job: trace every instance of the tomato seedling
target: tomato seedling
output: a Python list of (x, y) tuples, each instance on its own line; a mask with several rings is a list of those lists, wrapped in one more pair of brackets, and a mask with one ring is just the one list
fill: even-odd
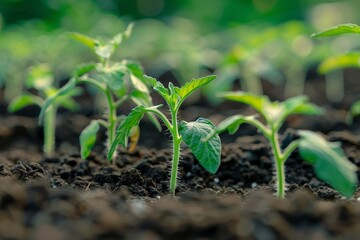
[[(106, 119), (100, 119), (92, 120), (90, 124), (82, 131), (80, 136), (81, 156), (84, 160), (88, 157), (95, 144), (97, 133), (101, 125), (107, 129), (107, 141), (106, 146), (109, 149), (115, 138), (116, 129), (122, 118), (117, 115), (117, 110), (125, 101), (132, 100), (136, 105), (151, 106), (152, 102), (149, 90), (146, 84), (142, 67), (137, 63), (127, 60), (123, 60), (119, 62), (110, 62), (111, 58), (121, 43), (130, 36), (134, 24), (130, 24), (124, 32), (116, 35), (110, 41), (106, 42), (77, 33), (69, 33), (68, 36), (86, 46), (92, 50), (98, 58), (99, 62), (95, 63), (84, 64), (80, 66), (74, 71), (72, 79), (66, 84), (58, 94), (49, 98), (46, 104), (43, 108), (43, 112), (47, 109), (48, 105), (58, 97), (68, 92), (77, 84), (83, 83), (95, 86), (102, 94), (107, 104), (107, 109), (104, 114)], [(132, 129), (132, 135), (133, 143), (129, 150), (132, 151), (136, 145), (139, 134), (138, 126)], [(155, 117), (150, 112), (148, 115), (154, 124), (160, 129), (160, 125)]]
[(282, 199), (285, 194), (285, 175), (284, 164), (294, 150), (298, 148), (302, 158), (313, 166), (315, 172), (319, 178), (328, 183), (336, 189), (342, 194), (348, 197), (352, 195), (357, 186), (357, 177), (356, 173), (357, 167), (348, 160), (338, 144), (328, 142), (318, 134), (310, 131), (302, 130), (298, 131), (299, 139), (293, 141), (282, 151), (279, 140), (279, 131), (283, 123), (290, 114), (305, 114), (309, 115), (322, 114), (324, 110), (309, 102), (307, 96), (301, 96), (290, 98), (283, 102), (272, 102), (266, 97), (244, 92), (227, 92), (220, 95), (224, 98), (246, 104), (254, 108), (265, 120), (265, 125), (257, 119), (257, 115), (246, 116), (242, 115), (235, 115), (226, 119), (217, 126), (203, 141), (206, 141), (216, 134), (223, 132), (227, 130), (231, 134), (235, 133), (241, 124), (246, 123), (253, 125), (267, 138), (270, 143), (275, 162), (277, 183), (277, 196)]
[(178, 112), (181, 105), (186, 98), (197, 89), (209, 83), (214, 80), (217, 76), (208, 76), (202, 78), (194, 79), (187, 83), (181, 87), (176, 87), (170, 82), (167, 88), (162, 84), (153, 78), (147, 77), (154, 90), (164, 99), (168, 106), (171, 116), (171, 120), (166, 117), (162, 112), (158, 110), (162, 105), (149, 107), (141, 106), (135, 107), (118, 128), (115, 139), (108, 154), (108, 159), (112, 158), (118, 144), (120, 144), (126, 147), (132, 129), (137, 126), (145, 113), (152, 113), (161, 119), (171, 134), (173, 147), (173, 155), (171, 171), (170, 188), (170, 193), (175, 194), (177, 179), (178, 167), (180, 156), (181, 143), (183, 142), (188, 145), (195, 157), (206, 170), (211, 173), (216, 173), (220, 165), (221, 147), (221, 142), (219, 137), (216, 133), (208, 142), (202, 142), (201, 139), (210, 133), (215, 127), (210, 120), (204, 118), (200, 118), (193, 122), (178, 121)]
[[(27, 106), (32, 105), (36, 105), (41, 108), (44, 104), (46, 98), (50, 97), (57, 94), (59, 90), (53, 86), (54, 81), (54, 77), (48, 65), (42, 64), (31, 68), (29, 75), (25, 84), (27, 88), (32, 88), (38, 91), (39, 96), (28, 93), (24, 93), (20, 95), (11, 101), (8, 107), (8, 111), (13, 112), (17, 111)], [(58, 98), (49, 105), (47, 109), (44, 113), (44, 141), (43, 150), (46, 155), (50, 155), (53, 154), (55, 146), (55, 139), (56, 117), (57, 110), (59, 106), (66, 108), (70, 110), (75, 110), (79, 105), (71, 98), (77, 95), (81, 92), (79, 88), (74, 88), (65, 94)]]

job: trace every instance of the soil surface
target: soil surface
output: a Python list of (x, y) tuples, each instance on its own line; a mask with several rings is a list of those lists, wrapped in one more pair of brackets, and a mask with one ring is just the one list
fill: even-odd
[[(168, 194), (172, 152), (167, 132), (160, 133), (146, 120), (142, 122), (140, 144), (133, 153), (127, 153), (126, 149), (121, 149), (114, 163), (106, 162), (103, 143), (106, 134), (102, 132), (98, 136), (99, 143), (86, 161), (80, 159), (78, 137), (81, 130), (98, 114), (87, 109), (81, 114), (63, 112), (59, 115), (57, 125), (57, 150), (54, 156), (46, 157), (41, 153), (42, 129), (36, 123), (37, 108), (25, 111), (16, 116), (5, 112), (6, 106), (0, 103), (0, 239), (215, 239), (360, 239), (360, 188), (351, 199), (345, 199), (328, 185), (317, 179), (310, 165), (301, 160), (296, 150), (286, 163), (287, 198), (281, 201), (274, 196), (275, 189), (274, 168), (270, 147), (266, 139), (250, 126), (245, 125), (234, 135), (222, 134), (222, 161), (219, 171), (214, 175), (207, 173), (198, 163), (189, 150), (184, 145), (179, 168), (178, 188), (175, 197)], [(320, 90), (324, 82), (317, 80), (307, 87), (310, 97), (328, 110), (325, 116), (294, 116), (288, 119), (280, 135), (283, 148), (296, 137), (296, 129), (308, 129), (323, 133), (328, 140), (340, 142), (349, 160), (360, 167), (360, 119), (356, 118), (351, 126), (344, 122), (350, 102), (359, 96), (360, 90), (354, 79), (349, 77), (346, 83), (348, 94), (342, 103), (330, 104), (323, 100), (323, 93), (315, 91), (318, 86)], [(245, 115), (255, 113), (250, 109), (239, 104), (227, 103), (209, 108), (202, 99), (197, 103), (185, 106), (180, 114), (180, 119), (193, 120), (201, 116), (209, 118), (216, 124), (231, 115), (241, 113)], [(269, 96), (274, 96), (280, 90), (268, 85)]]

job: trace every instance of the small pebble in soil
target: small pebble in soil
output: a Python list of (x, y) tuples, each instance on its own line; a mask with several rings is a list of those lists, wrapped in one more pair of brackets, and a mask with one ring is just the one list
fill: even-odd
[(186, 175), (186, 177), (191, 177), (192, 176), (191, 172), (187, 172)]
[(160, 199), (162, 197), (158, 195), (158, 196), (155, 197), (158, 199)]
[(360, 202), (360, 197), (356, 199), (356, 200)]
[(144, 201), (140, 200), (135, 200), (131, 202), (131, 208), (134, 214), (137, 215), (141, 215), (147, 210), (147, 206)]
[(220, 181), (217, 177), (215, 179), (214, 177), (214, 182), (217, 183), (221, 182)]
[(251, 188), (256, 188), (257, 187), (257, 183), (255, 182), (254, 181), (251, 185)]

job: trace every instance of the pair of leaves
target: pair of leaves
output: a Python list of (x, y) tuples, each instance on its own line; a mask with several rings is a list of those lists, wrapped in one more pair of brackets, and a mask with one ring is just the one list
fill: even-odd
[(294, 114), (301, 114), (310, 115), (323, 114), (323, 109), (313, 104), (308, 102), (308, 97), (304, 96), (300, 96), (294, 97), (288, 99), (283, 102), (271, 102), (268, 97), (254, 94), (246, 92), (239, 91), (237, 92), (226, 92), (218, 95), (224, 98), (246, 104), (252, 107), (265, 118), (267, 124), (272, 126), (276, 129), (280, 128), (282, 124), (289, 115)]
[(322, 137), (320, 135), (310, 131), (299, 131), (300, 138), (299, 147), (299, 153), (304, 160), (311, 163), (317, 176), (322, 180), (328, 183), (343, 195), (347, 197), (351, 197), (357, 187), (357, 167), (347, 159), (343, 151), (338, 143), (332, 143), (328, 142)]
[(214, 80), (217, 76), (213, 75), (208, 76), (196, 79), (193, 79), (185, 84), (184, 86), (180, 87), (173, 86), (173, 85), (170, 81), (168, 88), (164, 87), (165, 86), (154, 78), (148, 77), (146, 77), (149, 83), (153, 86), (154, 90), (160, 94), (170, 106), (175, 106), (175, 108), (180, 106), (183, 101), (192, 93), (196, 90), (205, 85), (208, 84)]

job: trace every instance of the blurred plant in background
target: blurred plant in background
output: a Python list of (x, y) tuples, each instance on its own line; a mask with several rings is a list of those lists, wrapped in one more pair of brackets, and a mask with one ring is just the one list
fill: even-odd
[(1, 0), (0, 8), (0, 83), (5, 89), (5, 98), (8, 102), (22, 91), (26, 71), (31, 65), (47, 61), (54, 70), (56, 79), (68, 80), (73, 65), (92, 59), (85, 48), (69, 42), (63, 35), (67, 31), (75, 31), (88, 35), (109, 37), (125, 27), (131, 21), (135, 21), (137, 27), (133, 34), (132, 40), (124, 44), (124, 48), (115, 54), (114, 59), (128, 58), (142, 62), (147, 72), (151, 75), (157, 77), (172, 75), (181, 83), (192, 77), (215, 72), (221, 77), (204, 92), (212, 96), (214, 90), (228, 90), (233, 87), (234, 81), (239, 80), (241, 89), (262, 93), (262, 80), (268, 81), (275, 87), (284, 87), (284, 97), (292, 96), (303, 92), (305, 79), (308, 71), (316, 68), (320, 61), (319, 73), (326, 74), (328, 81), (328, 96), (335, 101), (341, 101), (342, 96), (330, 89), (341, 87), (341, 70), (329, 67), (334, 60), (328, 58), (335, 55), (346, 55), (349, 51), (358, 49), (359, 43), (351, 38), (335, 38), (320, 47), (313, 48), (315, 39), (309, 38), (309, 34), (340, 23), (359, 21), (356, 9), (360, 8), (360, 2), (356, 0), (337, 1), (311, 0), (290, 1), (284, 0), (218, 1), (208, 0), (205, 7), (203, 2), (187, 0), (183, 1), (147, 0), (126, 1), (106, 0), (77, 1), (67, 0)]

